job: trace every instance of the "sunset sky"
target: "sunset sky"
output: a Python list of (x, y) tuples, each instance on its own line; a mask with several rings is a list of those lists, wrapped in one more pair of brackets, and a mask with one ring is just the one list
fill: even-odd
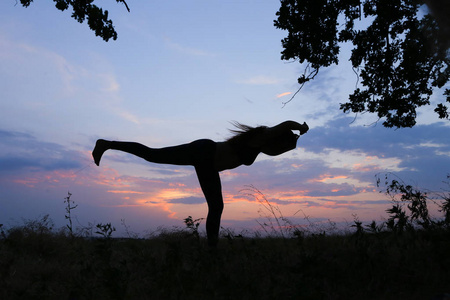
[[(106, 152), (99, 168), (92, 163), (91, 151), (98, 138), (141, 142), (151, 147), (165, 147), (203, 138), (219, 141), (229, 137), (233, 120), (250, 125), (275, 125), (285, 120), (306, 121), (311, 130), (299, 139), (297, 149), (274, 158), (261, 154), (254, 164), (221, 173), (225, 207), (221, 225), (236, 231), (258, 229), (261, 206), (253, 197), (248, 197), (248, 185), (257, 188), (294, 223), (305, 223), (305, 216), (317, 221), (352, 222), (355, 213), (361, 220), (383, 220), (390, 199), (376, 187), (376, 177), (389, 173), (416, 187), (437, 193), (447, 186), (442, 183), (450, 172), (450, 122), (438, 121), (432, 107), (419, 109), (418, 125), (411, 129), (385, 129), (375, 116), (346, 114), (339, 110), (339, 104), (345, 102), (358, 81), (348, 62), (349, 46), (343, 47), (339, 66), (322, 70), (313, 82), (307, 84), (291, 102), (284, 104), (298, 89), (297, 79), (304, 69), (299, 63), (280, 60), (281, 40), (287, 33), (272, 26), (279, 1), (129, 1), (131, 12), (113, 1), (104, 1), (118, 33), (118, 41), (105, 42), (90, 30), (70, 17), (70, 12), (59, 12), (50, 1), (36, 1), (28, 8), (24, 8), (14, 0), (3, 0), (0, 5), (0, 223), (9, 226), (21, 225), (24, 219), (36, 219), (48, 213), (58, 228), (66, 225), (64, 199), (69, 191), (78, 207), (73, 211), (76, 226), (112, 222), (120, 236), (124, 231), (121, 219), (136, 233), (152, 232), (159, 227), (183, 226), (182, 220), (188, 216), (195, 218), (206, 217), (207, 208), (192, 167), (151, 164), (129, 155), (112, 151)], [(432, 103), (443, 98), (441, 90), (432, 96)]]

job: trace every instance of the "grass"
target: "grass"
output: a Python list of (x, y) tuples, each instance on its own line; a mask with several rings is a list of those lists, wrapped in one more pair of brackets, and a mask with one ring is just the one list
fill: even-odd
[(186, 230), (168, 231), (150, 239), (123, 239), (78, 237), (62, 232), (56, 232), (35, 226), (32, 230), (28, 227), (13, 228), (4, 233), (0, 243), (0, 299), (7, 299), (276, 299), (431, 299), (434, 295), (449, 292), (450, 266), (450, 230), (390, 232), (338, 235), (321, 234), (288, 238), (271, 237), (263, 238), (252, 238), (238, 237), (221, 240), (217, 249), (208, 247), (205, 239), (197, 236)]
[[(159, 234), (143, 239), (138, 238), (123, 224), (132, 238), (111, 238), (114, 228), (110, 223), (93, 225), (77, 234), (70, 224), (70, 212), (76, 205), (68, 201), (67, 217), (69, 226), (56, 231), (50, 218), (45, 216), (38, 220), (26, 220), (24, 225), (6, 229), (0, 223), (0, 299), (250, 299), (447, 299), (443, 295), (450, 292), (450, 230), (447, 206), (450, 200), (447, 195), (442, 205), (444, 220), (435, 220), (429, 217), (425, 204), (427, 197), (407, 186), (399, 201), (393, 200), (393, 209), (387, 209), (391, 216), (385, 223), (364, 225), (355, 217), (353, 231), (337, 235), (323, 230), (312, 232), (306, 228), (293, 225), (257, 190), (252, 187), (264, 210), (270, 213), (260, 225), (267, 234), (265, 238), (237, 236), (227, 229), (217, 248), (211, 248), (197, 230), (202, 219), (185, 218), (186, 229), (161, 230)], [(395, 188), (402, 188), (401, 184), (389, 187), (392, 196)]]

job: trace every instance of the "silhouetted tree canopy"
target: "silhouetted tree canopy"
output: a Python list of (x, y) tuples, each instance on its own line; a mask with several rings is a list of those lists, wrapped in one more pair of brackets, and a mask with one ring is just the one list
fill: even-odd
[[(117, 33), (114, 28), (112, 20), (108, 19), (108, 11), (101, 8), (94, 4), (94, 0), (53, 0), (57, 9), (64, 11), (72, 7), (73, 12), (71, 16), (82, 24), (86, 18), (90, 29), (94, 31), (96, 35), (102, 37), (107, 42), (111, 38), (116, 41), (117, 37)], [(32, 0), (19, 0), (23, 7), (27, 7), (34, 1)], [(119, 3), (123, 3), (128, 11), (130, 11), (128, 6), (125, 0), (115, 0)]]
[[(367, 112), (374, 113), (384, 120), (383, 125), (387, 127), (411, 127), (415, 125), (418, 107), (430, 104), (430, 98), (434, 88), (442, 88), (449, 81), (450, 69), (449, 48), (450, 44), (449, 31), (449, 1), (429, 0), (431, 12), (424, 6), (424, 1), (400, 0), (281, 0), (281, 6), (277, 14), (278, 18), (273, 22), (276, 27), (288, 31), (288, 36), (282, 40), (283, 49), (281, 59), (286, 60), (297, 60), (301, 63), (307, 63), (304, 74), (299, 77), (298, 81), (301, 86), (314, 78), (322, 67), (338, 64), (338, 56), (340, 49), (340, 43), (349, 42), (353, 44), (350, 59), (361, 86), (356, 88), (347, 103), (341, 104), (340, 108), (345, 112), (363, 113)], [(439, 118), (449, 119), (449, 110), (445, 104), (450, 101), (450, 89), (444, 89), (445, 101), (438, 104), (435, 110)]]

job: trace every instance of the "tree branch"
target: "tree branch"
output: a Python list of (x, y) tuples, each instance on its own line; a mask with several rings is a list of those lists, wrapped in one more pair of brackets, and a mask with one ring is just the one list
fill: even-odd
[(117, 0), (117, 2), (122, 2), (125, 6), (128, 12), (130, 12), (130, 10), (125, 0)]

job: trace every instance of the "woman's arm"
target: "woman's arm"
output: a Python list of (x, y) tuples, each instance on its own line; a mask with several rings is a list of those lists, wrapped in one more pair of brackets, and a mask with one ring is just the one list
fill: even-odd
[(310, 129), (309, 128), (305, 121), (303, 124), (297, 123), (299, 122), (291, 121), (290, 120), (281, 123), (273, 127), (272, 127), (268, 129), (272, 129), (274, 133), (275, 134), (280, 131), (283, 131), (288, 129), (291, 130), (298, 130), (300, 131), (300, 135), (302, 135), (308, 131)]
[(305, 134), (309, 129), (309, 128), (305, 121), (303, 124), (294, 121), (285, 121), (275, 126), (266, 128), (262, 134), (257, 136), (249, 142), (249, 145), (254, 146), (260, 146), (264, 145), (268, 142), (284, 134), (289, 130), (299, 130), (301, 135)]

